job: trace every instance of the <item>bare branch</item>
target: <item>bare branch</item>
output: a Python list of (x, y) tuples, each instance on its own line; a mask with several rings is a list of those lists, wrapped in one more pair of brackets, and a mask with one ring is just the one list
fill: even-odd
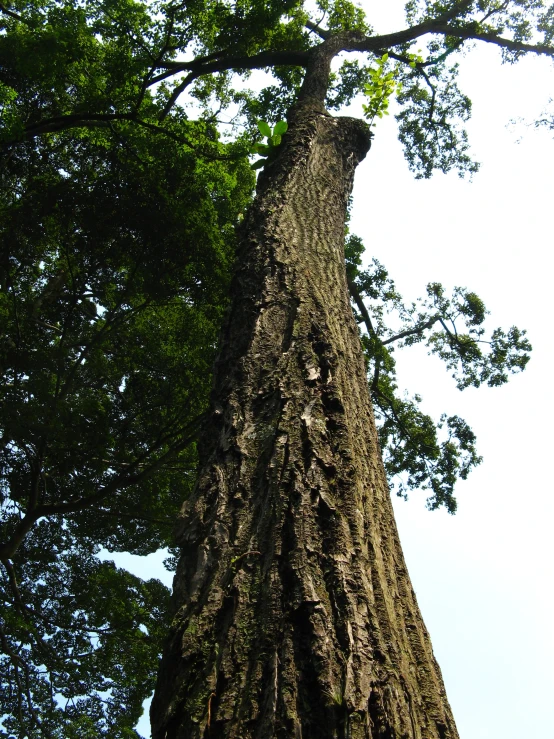
[(432, 327), (436, 322), (441, 321), (441, 317), (437, 315), (433, 317), (427, 321), (411, 329), (408, 329), (387, 339), (382, 342), (383, 346), (389, 344), (406, 337), (414, 335), (421, 334), (425, 330)]
[(347, 279), (349, 291), (357, 306), (361, 314), (369, 334), (374, 337), (378, 338), (377, 334), (374, 328), (370, 317), (357, 286), (353, 280)]
[(314, 32), (318, 35), (323, 39), (327, 39), (331, 35), (329, 31), (321, 28), (319, 25), (307, 19), (305, 26), (310, 30)]

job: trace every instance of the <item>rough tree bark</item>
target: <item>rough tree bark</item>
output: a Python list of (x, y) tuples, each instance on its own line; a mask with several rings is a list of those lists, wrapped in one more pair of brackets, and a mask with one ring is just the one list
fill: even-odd
[(183, 552), (174, 582), (175, 618), (162, 662), (152, 710), (153, 739), (288, 739), (375, 738), (386, 739), (454, 739), (458, 737), (440, 674), (403, 559), (377, 438), (360, 342), (349, 299), (344, 266), (344, 224), (354, 171), (370, 146), (367, 126), (356, 119), (330, 117), (321, 106), (321, 90), (311, 96), (309, 80), (293, 113), (278, 159), (261, 174), (256, 198), (243, 226), (231, 307), (216, 368), (211, 420), (201, 447), (201, 471), (196, 491), (183, 507), (177, 538)]

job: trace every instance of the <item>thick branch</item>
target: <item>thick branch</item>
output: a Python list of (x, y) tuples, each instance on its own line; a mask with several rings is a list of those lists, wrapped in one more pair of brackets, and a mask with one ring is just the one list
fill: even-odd
[[(482, 33), (466, 28), (452, 26), (448, 23), (472, 5), (468, 0), (463, 0), (447, 13), (396, 33), (367, 37), (357, 31), (346, 31), (333, 34), (308, 21), (307, 27), (317, 32), (324, 39), (322, 43), (308, 51), (274, 51), (264, 52), (251, 56), (235, 56), (221, 57), (223, 51), (187, 62), (171, 61), (156, 65), (166, 71), (151, 77), (147, 84), (149, 86), (182, 72), (189, 72), (185, 79), (176, 87), (160, 116), (160, 122), (166, 117), (179, 97), (192, 82), (204, 75), (234, 70), (260, 69), (283, 65), (306, 67), (307, 71), (299, 97), (299, 101), (312, 100), (322, 105), (327, 92), (330, 64), (335, 55), (343, 51), (350, 52), (357, 51), (374, 53), (413, 41), (427, 34), (436, 34), (455, 37), (461, 40), (480, 40), (513, 51), (530, 52), (554, 57), (554, 48), (546, 45), (527, 44), (500, 37), (492, 33)], [(138, 120), (135, 113), (101, 114), (86, 113), (60, 116), (42, 121), (27, 127), (25, 132), (26, 138), (33, 138), (44, 133), (55, 132), (74, 127), (85, 127), (105, 126), (116, 120), (128, 120), (155, 130), (155, 125)], [(162, 127), (157, 130), (170, 135)], [(435, 63), (440, 60), (432, 60), (428, 63)], [(404, 61), (401, 57), (393, 56)]]
[(505, 48), (514, 51), (519, 51), (527, 53), (533, 53), (550, 56), (554, 56), (554, 47), (549, 46), (542, 44), (528, 44), (503, 38), (491, 33), (482, 33), (473, 31), (469, 29), (454, 27), (445, 24), (441, 24), (436, 26), (433, 32), (443, 35), (456, 37), (465, 40), (476, 40), (491, 43), (501, 48)]
[(374, 328), (369, 314), (358, 289), (354, 281), (347, 278), (348, 286), (351, 296), (354, 300), (361, 314), (369, 334), (374, 337), (378, 338)]
[(175, 522), (174, 522), (173, 518), (160, 518), (152, 517), (136, 514), (124, 513), (120, 511), (113, 511), (100, 509), (96, 511), (96, 515), (112, 518), (123, 519), (131, 521), (145, 521), (151, 523), (157, 523), (166, 526), (173, 526)]
[(311, 99), (320, 103), (324, 100), (328, 84), (328, 68), (333, 57), (342, 51), (363, 51), (377, 53), (383, 50), (413, 41), (422, 36), (433, 33), (455, 36), (462, 39), (475, 39), (496, 43), (507, 48), (543, 53), (554, 54), (554, 49), (544, 46), (531, 46), (496, 37), (491, 34), (480, 34), (449, 26), (449, 22), (457, 17), (471, 6), (471, 0), (463, 0), (446, 13), (434, 19), (427, 20), (410, 28), (394, 33), (367, 37), (358, 31), (346, 31), (333, 34), (308, 21), (306, 26), (316, 32), (324, 39), (322, 43), (308, 51), (262, 52), (251, 57), (229, 57), (206, 61), (208, 57), (185, 62), (167, 62), (161, 65), (165, 71), (153, 77), (150, 84), (164, 80), (178, 73), (187, 71), (190, 73), (175, 91), (167, 108), (171, 107), (179, 95), (197, 78), (204, 75), (231, 70), (257, 69), (281, 65), (303, 66), (308, 69), (300, 96), (300, 100)]
[(20, 22), (22, 22), (26, 23), (22, 16), (12, 11), (7, 8), (2, 4), (0, 4), (0, 12)]
[(111, 127), (112, 123), (119, 121), (126, 121), (147, 129), (154, 133), (163, 135), (181, 144), (187, 146), (201, 156), (209, 159), (226, 161), (238, 158), (241, 154), (229, 155), (220, 155), (204, 150), (185, 137), (176, 133), (165, 127), (138, 118), (135, 113), (113, 114), (103, 114), (84, 113), (80, 114), (68, 114), (47, 119), (27, 126), (25, 130), (25, 139), (29, 140), (46, 133), (51, 133), (78, 128)]
[(305, 24), (306, 27), (320, 36), (324, 40), (330, 37), (331, 34), (329, 30), (323, 29), (318, 25), (309, 20), (307, 20)]
[(80, 113), (78, 114), (67, 114), (46, 119), (26, 126), (25, 131), (25, 138), (30, 139), (46, 133), (52, 133), (76, 127), (107, 127), (111, 122), (122, 120), (137, 120), (134, 113), (113, 113), (108, 114), (88, 113)]
[(307, 66), (309, 59), (309, 52), (303, 51), (270, 51), (257, 54), (250, 57), (246, 56), (231, 56), (206, 62), (207, 57), (186, 62), (166, 62), (158, 66), (166, 70), (152, 78), (150, 84), (154, 84), (178, 73), (187, 71), (193, 73), (194, 78), (204, 75), (231, 70), (258, 69), (276, 66)]
[(466, 1), (458, 4), (448, 12), (435, 19), (430, 19), (412, 27), (401, 31), (385, 35), (360, 38), (360, 34), (356, 32), (346, 32), (342, 35), (346, 40), (340, 51), (365, 51), (375, 53), (385, 49), (407, 43), (427, 34), (437, 34), (454, 37), (464, 40), (476, 40), (494, 44), (500, 47), (515, 51), (529, 52), (551, 56), (554, 56), (554, 47), (542, 44), (528, 44), (503, 38), (493, 33), (483, 33), (467, 28), (449, 25), (449, 22), (456, 18), (472, 4)]
[[(434, 19), (430, 19), (404, 30), (389, 34), (366, 37), (355, 30), (334, 35), (343, 37), (345, 43), (338, 51), (364, 51), (375, 52), (409, 42), (429, 33), (440, 32), (439, 27), (443, 27), (450, 21), (457, 17), (471, 6), (473, 0), (463, 0), (447, 12)], [(329, 32), (307, 21), (306, 26), (320, 34), (322, 38), (328, 39), (333, 38)]]
[(158, 119), (159, 123), (162, 123), (169, 113), (177, 101), (178, 98), (191, 83), (200, 76), (200, 74), (194, 73), (189, 73), (173, 91)]

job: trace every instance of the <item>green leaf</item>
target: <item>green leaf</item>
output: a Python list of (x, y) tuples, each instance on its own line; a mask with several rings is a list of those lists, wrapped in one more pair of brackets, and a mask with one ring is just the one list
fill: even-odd
[(251, 165), (251, 169), (256, 170), (262, 168), (267, 163), (267, 159), (260, 159)]
[(275, 147), (280, 145), (281, 141), (281, 136), (277, 134), (274, 134), (269, 140), (270, 145), (274, 146)]
[(274, 135), (282, 136), (288, 129), (288, 124), (286, 121), (282, 120), (275, 125), (273, 132)]
[(259, 120), (257, 124), (258, 129), (262, 135), (268, 138), (272, 135), (271, 129), (267, 122)]

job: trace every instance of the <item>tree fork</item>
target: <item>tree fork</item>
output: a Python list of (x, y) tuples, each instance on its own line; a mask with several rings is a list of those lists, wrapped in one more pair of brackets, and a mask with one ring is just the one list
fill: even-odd
[(279, 157), (260, 174), (257, 196), (243, 224), (230, 312), (223, 333), (215, 372), (212, 410), (201, 444), (201, 469), (196, 490), (183, 506), (176, 536), (182, 553), (174, 584), (174, 621), (162, 661), (151, 713), (154, 739), (339, 739), (458, 739), (457, 733), (428, 636), (419, 611), (401, 551), (376, 432), (358, 331), (350, 306), (344, 263), (344, 223), (355, 168), (369, 150), (368, 126), (354, 119), (330, 117), (309, 95), (293, 109)]

